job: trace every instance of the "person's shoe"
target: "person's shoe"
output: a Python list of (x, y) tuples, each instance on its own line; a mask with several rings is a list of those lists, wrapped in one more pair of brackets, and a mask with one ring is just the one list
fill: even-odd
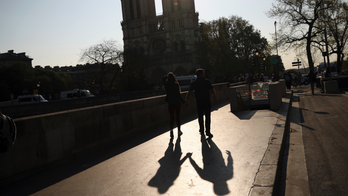
[(179, 137), (184, 133), (182, 131), (178, 131), (178, 135)]
[(170, 131), (170, 137), (173, 138), (174, 136), (173, 131)]
[(210, 133), (205, 134), (208, 136), (208, 140), (209, 139), (213, 138), (213, 135)]

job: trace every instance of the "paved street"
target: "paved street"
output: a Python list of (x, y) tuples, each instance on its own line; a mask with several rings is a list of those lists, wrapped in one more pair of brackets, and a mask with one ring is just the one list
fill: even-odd
[(293, 89), (294, 93), (293, 102), (292, 117), (299, 116), (298, 123), (295, 118), (292, 120), (290, 136), (290, 145), (288, 166), (286, 187), (287, 187), (286, 195), (305, 195), (326, 196), (330, 195), (343, 196), (348, 195), (348, 190), (346, 186), (348, 181), (348, 171), (347, 167), (348, 159), (348, 95), (344, 93), (336, 94), (328, 94), (320, 93), (319, 89), (315, 89), (315, 95), (311, 95), (309, 85)]
[[(0, 189), (0, 195), (34, 195), (38, 196), (45, 195), (119, 195), (123, 196), (132, 195), (233, 195), (241, 196), (249, 194), (268, 145), (269, 140), (273, 130), (277, 124), (279, 114), (268, 110), (264, 110), (240, 112), (235, 114), (231, 113), (228, 102), (215, 108), (212, 113), (212, 132), (214, 136), (212, 140), (206, 140), (199, 135), (196, 114), (183, 119), (182, 129), (184, 133), (179, 139), (176, 132), (173, 142), (169, 138), (168, 125), (161, 126), (148, 133), (143, 134), (110, 147), (78, 158), (65, 164), (35, 175), (4, 188)], [(163, 115), (168, 115), (166, 110)]]

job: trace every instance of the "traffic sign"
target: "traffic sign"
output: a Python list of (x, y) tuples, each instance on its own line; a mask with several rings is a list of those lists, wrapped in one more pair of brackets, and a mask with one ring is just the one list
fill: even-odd
[(301, 61), (296, 61), (298, 62), (292, 62), (292, 66), (300, 66), (301, 65)]
[(276, 64), (278, 63), (278, 58), (276, 57), (272, 57), (271, 59), (271, 63), (275, 65)]

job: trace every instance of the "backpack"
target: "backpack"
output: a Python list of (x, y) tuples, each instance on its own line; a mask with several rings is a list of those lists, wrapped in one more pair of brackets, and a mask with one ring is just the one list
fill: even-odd
[(16, 126), (13, 120), (9, 117), (4, 115), (0, 112), (0, 152), (5, 152), (9, 150), (14, 144), (16, 139), (17, 131)]
[(291, 80), (289, 75), (285, 75), (284, 77), (286, 81), (290, 81)]

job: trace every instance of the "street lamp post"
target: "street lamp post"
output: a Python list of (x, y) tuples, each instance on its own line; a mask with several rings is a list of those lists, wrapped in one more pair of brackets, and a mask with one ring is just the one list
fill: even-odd
[(259, 52), (257, 51), (255, 52), (256, 56), (256, 62), (255, 62), (258, 69), (258, 73), (260, 73), (259, 60), (258, 61)]
[(266, 58), (265, 54), (262, 53), (261, 58), (262, 56), (262, 61), (261, 66), (262, 64), (261, 68), (263, 72), (264, 75), (266, 72), (266, 65), (265, 64)]
[(276, 43), (276, 47), (277, 55), (278, 57), (278, 53), (277, 42), (277, 29), (276, 28), (277, 22), (275, 21), (274, 23), (275, 27), (275, 31)]
[[(279, 57), (278, 53), (277, 40), (277, 27), (276, 29), (277, 22), (276, 21), (274, 22), (275, 28), (275, 34), (276, 40), (276, 44), (277, 58)], [(277, 63), (276, 68), (276, 72), (275, 76), (278, 81), (279, 73), (279, 63)]]
[[(38, 82), (37, 85), (38, 90), (37, 91), (38, 96), (39, 95), (40, 82)], [(40, 103), (40, 101), (41, 101), (39, 97), (38, 98)]]

